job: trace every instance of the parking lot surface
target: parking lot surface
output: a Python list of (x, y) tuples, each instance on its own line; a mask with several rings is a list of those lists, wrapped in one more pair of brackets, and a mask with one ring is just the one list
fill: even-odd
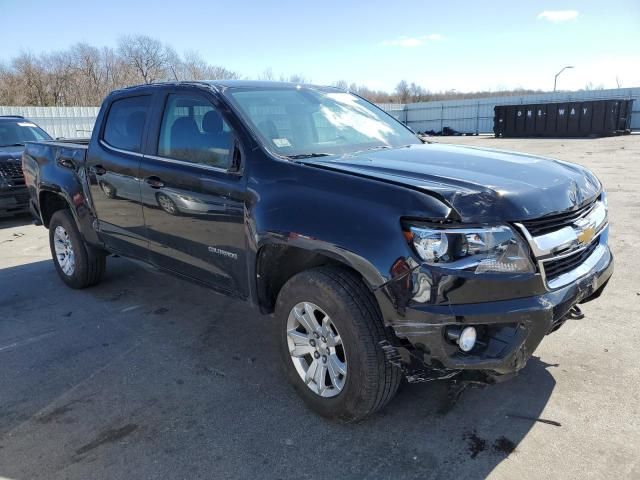
[(122, 258), (109, 258), (105, 280), (97, 287), (80, 291), (70, 290), (57, 278), (49, 253), (47, 229), (30, 225), (30, 218), (0, 219), (0, 479), (24, 479), (378, 478), (640, 478), (640, 328), (640, 252), (640, 135), (591, 140), (499, 139), (484, 137), (436, 138), (440, 141), (529, 152), (580, 163), (592, 169), (604, 183), (609, 199), (612, 248), (616, 259), (616, 272), (600, 300), (584, 305), (585, 320), (569, 322), (546, 338), (522, 373), (510, 382), (482, 389), (466, 389), (454, 405), (448, 399), (448, 382), (405, 385), (389, 406), (362, 424), (343, 425), (325, 420), (309, 412), (283, 378), (275, 348), (273, 321), (244, 304)]

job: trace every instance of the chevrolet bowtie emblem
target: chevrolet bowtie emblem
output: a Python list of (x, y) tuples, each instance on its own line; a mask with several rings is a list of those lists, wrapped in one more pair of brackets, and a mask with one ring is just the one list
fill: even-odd
[(582, 228), (577, 234), (577, 238), (580, 244), (585, 245), (591, 242), (595, 235), (595, 229), (591, 224)]

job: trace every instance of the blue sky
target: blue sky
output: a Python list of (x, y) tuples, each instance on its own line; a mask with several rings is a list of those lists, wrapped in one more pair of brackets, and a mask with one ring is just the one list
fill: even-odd
[(432, 90), (456, 89), (460, 91), (522, 87), (552, 89), (554, 73), (567, 64), (576, 67), (560, 76), (558, 87), (565, 89), (583, 88), (588, 82), (607, 87), (616, 87), (616, 75), (624, 86), (640, 86), (640, 0), (596, 1), (455, 1), (390, 1), (368, 0), (359, 2), (325, 0), (321, 2), (236, 0), (232, 2), (173, 0), (136, 1), (112, 0), (94, 3), (86, 0), (0, 0), (0, 15), (3, 39), (0, 43), (0, 63), (23, 51), (39, 52), (63, 49), (76, 42), (115, 46), (119, 36), (126, 34), (147, 34), (163, 41), (179, 51), (196, 50), (207, 60), (239, 72), (250, 79), (269, 67), (277, 74), (303, 74), (314, 82), (324, 84), (343, 79), (372, 87), (391, 90), (401, 78), (418, 83)]

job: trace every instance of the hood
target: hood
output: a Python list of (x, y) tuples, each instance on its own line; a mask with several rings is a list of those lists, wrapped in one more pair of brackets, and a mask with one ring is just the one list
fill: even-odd
[(0, 162), (2, 163), (13, 160), (20, 162), (21, 158), (24, 148), (23, 146), (12, 146), (10, 147), (0, 147)]
[(308, 165), (323, 167), (404, 185), (440, 198), (454, 208), (465, 222), (497, 222), (527, 220), (572, 209), (593, 199), (600, 193), (601, 187), (596, 177), (588, 170), (577, 165), (547, 158), (513, 152), (433, 143), (391, 149), (367, 151), (348, 155), (313, 159), (303, 162)]

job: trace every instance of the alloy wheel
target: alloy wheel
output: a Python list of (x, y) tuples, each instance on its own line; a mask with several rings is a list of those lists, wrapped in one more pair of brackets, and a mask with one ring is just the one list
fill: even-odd
[(168, 213), (173, 214), (175, 214), (177, 210), (175, 205), (174, 203), (170, 198), (163, 194), (159, 194), (158, 197), (158, 201), (163, 210), (164, 210)]
[(72, 276), (75, 269), (75, 255), (70, 236), (63, 226), (58, 225), (55, 229), (54, 234), (54, 247), (58, 264), (65, 275)]
[(341, 336), (327, 313), (318, 306), (309, 302), (300, 302), (291, 309), (287, 322), (287, 340), (291, 359), (297, 372), (308, 388), (321, 397), (333, 397), (339, 394), (344, 388), (347, 374), (347, 366), (345, 350)]

